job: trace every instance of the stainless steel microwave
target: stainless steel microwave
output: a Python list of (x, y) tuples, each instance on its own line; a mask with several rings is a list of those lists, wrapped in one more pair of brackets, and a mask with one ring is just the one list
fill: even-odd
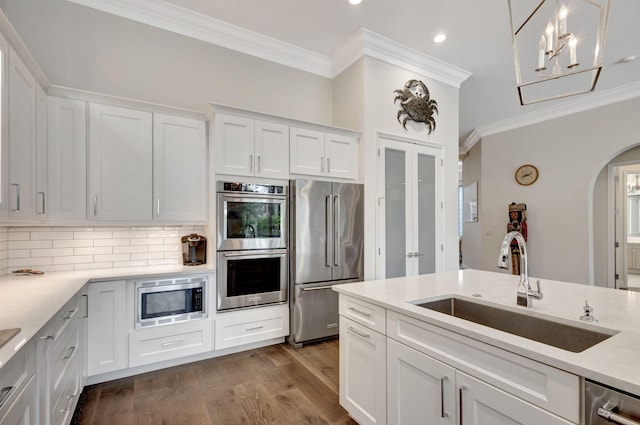
[(135, 281), (135, 328), (187, 321), (195, 319), (206, 318), (208, 314), (207, 298), (208, 294), (208, 279), (205, 275), (196, 277), (178, 278), (152, 280)]

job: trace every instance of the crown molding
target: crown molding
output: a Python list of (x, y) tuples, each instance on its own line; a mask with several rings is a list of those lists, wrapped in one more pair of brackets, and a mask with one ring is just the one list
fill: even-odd
[(434, 79), (457, 88), (472, 75), (472, 73), (426, 54), (366, 29), (362, 28), (348, 40), (332, 57), (333, 73), (335, 77), (363, 56), (371, 57), (393, 65), (398, 66)]
[(640, 97), (640, 82), (635, 82), (626, 85), (596, 93), (585, 95), (548, 107), (516, 116), (489, 124), (477, 127), (460, 145), (460, 153), (466, 153), (483, 137), (526, 126), (604, 106), (635, 98)]
[(216, 19), (160, 0), (66, 0), (71, 2), (112, 14), (216, 45), (328, 78), (332, 77), (329, 57), (296, 46)]

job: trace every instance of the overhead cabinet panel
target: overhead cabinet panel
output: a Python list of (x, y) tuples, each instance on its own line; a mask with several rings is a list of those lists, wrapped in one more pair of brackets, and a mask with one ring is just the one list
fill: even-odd
[(254, 154), (254, 120), (247, 118), (221, 114), (217, 114), (215, 118), (214, 132), (215, 144), (216, 147), (215, 158), (216, 173), (222, 174), (243, 175), (252, 175), (255, 161)]
[(117, 221), (121, 220), (138, 221), (148, 221), (152, 219), (152, 113), (98, 104), (90, 104), (89, 168), (89, 188), (88, 217), (95, 220)]

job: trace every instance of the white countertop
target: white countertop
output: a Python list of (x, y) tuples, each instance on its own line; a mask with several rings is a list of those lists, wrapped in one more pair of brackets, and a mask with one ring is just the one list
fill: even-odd
[(190, 274), (214, 271), (211, 265), (195, 266), (159, 266), (105, 269), (70, 272), (48, 272), (42, 275), (22, 276), (11, 275), (0, 277), (0, 329), (15, 328), (22, 330), (0, 349), (0, 368), (6, 364), (12, 356), (44, 326), (57, 312), (69, 300), (89, 281), (97, 281), (127, 279), (133, 279), (139, 277), (158, 276), (170, 274)]
[[(519, 277), (514, 275), (474, 270), (457, 271), (374, 281), (361, 282), (334, 286), (336, 291), (449, 330), (549, 365), (636, 394), (640, 394), (640, 293), (578, 284), (540, 279), (544, 300), (534, 300), (533, 307), (528, 309), (516, 305), (516, 289)], [(448, 295), (454, 295), (499, 305), (503, 308), (533, 315), (552, 316), (562, 322), (586, 328), (605, 328), (619, 333), (580, 353), (574, 353), (420, 307), (409, 303), (418, 300), (440, 299)], [(586, 299), (594, 309), (594, 314), (599, 322), (592, 324), (579, 321)], [(535, 289), (536, 278), (530, 278)]]

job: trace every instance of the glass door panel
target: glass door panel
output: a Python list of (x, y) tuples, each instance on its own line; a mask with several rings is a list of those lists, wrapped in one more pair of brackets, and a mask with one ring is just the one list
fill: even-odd
[(385, 147), (384, 170), (385, 179), (384, 183), (385, 215), (384, 231), (385, 235), (385, 278), (406, 276), (406, 256), (407, 248), (406, 228), (407, 204), (406, 181), (407, 168), (406, 163), (406, 151)]
[(440, 210), (436, 206), (436, 157), (425, 152), (419, 152), (417, 156), (417, 180), (416, 185), (417, 191), (415, 199), (417, 200), (417, 216), (414, 220), (414, 234), (417, 239), (417, 252), (413, 255), (417, 257), (418, 265), (418, 274), (434, 273), (436, 269), (436, 212)]

